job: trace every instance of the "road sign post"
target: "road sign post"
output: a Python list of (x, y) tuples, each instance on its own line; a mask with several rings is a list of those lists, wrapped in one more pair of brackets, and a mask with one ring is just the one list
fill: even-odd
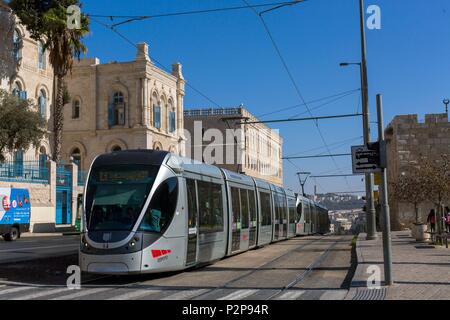
[(378, 173), (382, 171), (381, 165), (380, 150), (380, 142), (370, 143), (366, 145), (356, 146), (352, 146), (352, 158), (353, 172), (354, 174), (369, 173)]

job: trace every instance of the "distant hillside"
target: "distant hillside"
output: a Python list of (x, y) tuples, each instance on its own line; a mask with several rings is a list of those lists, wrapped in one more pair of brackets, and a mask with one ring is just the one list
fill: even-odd
[(316, 195), (316, 201), (320, 203), (326, 207), (330, 210), (342, 210), (361, 209), (365, 205), (365, 201), (359, 196), (343, 194), (335, 194), (332, 193), (328, 194), (320, 194)]

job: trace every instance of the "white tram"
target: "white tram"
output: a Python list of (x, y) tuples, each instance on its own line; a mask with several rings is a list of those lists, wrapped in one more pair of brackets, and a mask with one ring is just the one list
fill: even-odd
[(99, 156), (92, 163), (86, 184), (83, 203), (82, 232), (79, 258), (82, 271), (91, 273), (112, 274), (150, 273), (174, 271), (212, 262), (228, 256), (299, 235), (329, 232), (329, 223), (327, 210), (311, 201), (282, 188), (266, 182), (162, 151), (146, 150), (132, 150), (109, 153)]

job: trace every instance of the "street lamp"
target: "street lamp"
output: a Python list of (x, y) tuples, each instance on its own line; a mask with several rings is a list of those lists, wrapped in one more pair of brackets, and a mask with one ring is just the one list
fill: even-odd
[(443, 102), (445, 105), (447, 115), (448, 113), (448, 106), (450, 103), (450, 99), (444, 99)]
[[(370, 141), (370, 121), (369, 116), (368, 93), (367, 77), (366, 66), (364, 62), (344, 62), (339, 64), (342, 67), (346, 67), (352, 65), (358, 65), (360, 68), (361, 88), (363, 121), (363, 129), (364, 143), (367, 145)], [(376, 229), (376, 220), (374, 200), (373, 189), (373, 174), (366, 174), (365, 180), (366, 184), (366, 204), (367, 212), (367, 240), (373, 240), (377, 238)], [(365, 61), (365, 41), (364, 39), (363, 52), (363, 61)], [(362, 38), (365, 39), (365, 36)]]
[[(350, 65), (359, 65), (360, 69), (362, 103), (363, 125), (363, 130), (364, 142), (366, 145), (370, 143), (370, 128), (369, 109), (368, 86), (367, 68), (366, 59), (366, 41), (365, 32), (364, 9), (364, 5), (363, 0), (359, 0), (360, 14), (361, 44), (361, 62), (355, 63), (344, 62), (339, 65), (342, 67), (346, 67)], [(373, 190), (373, 174), (366, 174), (366, 190), (367, 226), (367, 240), (373, 240), (377, 238), (376, 229), (376, 220)]]

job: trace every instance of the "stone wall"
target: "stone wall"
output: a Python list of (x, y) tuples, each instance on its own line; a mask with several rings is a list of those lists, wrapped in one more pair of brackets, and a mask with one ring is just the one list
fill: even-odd
[[(68, 89), (72, 98), (72, 102), (65, 106), (64, 113), (65, 122), (63, 134), (62, 157), (67, 160), (72, 156), (75, 150), (79, 150), (81, 154), (81, 170), (87, 170), (95, 157), (101, 154), (118, 148), (122, 150), (133, 149), (162, 149), (184, 155), (183, 116), (184, 79), (181, 70), (181, 65), (177, 63), (173, 65), (172, 75), (158, 68), (153, 64), (148, 55), (148, 46), (143, 43), (139, 45), (136, 60), (128, 62), (112, 62), (101, 64), (98, 58), (84, 59), (74, 64), (72, 75), (67, 77)], [(109, 107), (116, 92), (122, 93), (124, 99), (125, 121), (123, 125), (110, 125), (108, 120), (109, 114)], [(153, 124), (153, 105), (161, 105), (161, 128), (156, 128)], [(176, 132), (170, 132), (168, 125), (170, 111), (176, 112)], [(73, 108), (76, 101), (80, 102), (80, 118), (73, 117)]]
[[(417, 164), (421, 155), (436, 159), (442, 154), (446, 154), (450, 155), (450, 125), (447, 114), (426, 114), (424, 122), (418, 122), (418, 115), (404, 115), (396, 116), (388, 126), (386, 131), (388, 162), (388, 178), (390, 182), (395, 182), (408, 166)], [(405, 228), (410, 227), (415, 220), (415, 214), (413, 206), (402, 203), (398, 203), (392, 196), (390, 199), (391, 213), (391, 222), (393, 230), (399, 230)], [(420, 205), (420, 214), (425, 223), (426, 217), (433, 205), (429, 203), (425, 203)]]
[[(248, 122), (257, 121), (255, 117), (243, 107), (238, 108), (216, 109), (203, 109), (187, 110), (184, 115), (185, 129), (188, 133), (186, 150), (187, 156), (215, 165), (222, 168), (238, 172), (279, 185), (283, 185), (282, 156), (282, 147), (283, 141), (278, 132), (269, 128), (263, 124), (235, 124), (247, 120)], [(235, 141), (229, 133), (227, 138), (227, 133), (229, 129), (236, 130), (237, 137)], [(203, 154), (210, 155), (212, 159), (202, 159)], [(232, 156), (228, 153), (234, 152)]]
[[(53, 70), (49, 61), (48, 51), (44, 55), (45, 62), (43, 66), (39, 66), (38, 59), (38, 43), (30, 37), (29, 33), (24, 26), (17, 23), (15, 16), (4, 10), (0, 10), (0, 41), (2, 44), (0, 47), (0, 88), (12, 92), (14, 87), (17, 85), (27, 94), (27, 98), (33, 102), (37, 111), (38, 109), (37, 105), (39, 96), (44, 92), (46, 108), (45, 117), (49, 122), (49, 133), (51, 130), (51, 112), (53, 97)], [(48, 136), (41, 141), (40, 145), (32, 147), (25, 151), (24, 158), (31, 158), (35, 157), (40, 153), (51, 154), (51, 150)], [(13, 38), (15, 29), (23, 43), (20, 52), (21, 59), (17, 60), (13, 58)], [(12, 155), (7, 155), (8, 158), (12, 158)]]

